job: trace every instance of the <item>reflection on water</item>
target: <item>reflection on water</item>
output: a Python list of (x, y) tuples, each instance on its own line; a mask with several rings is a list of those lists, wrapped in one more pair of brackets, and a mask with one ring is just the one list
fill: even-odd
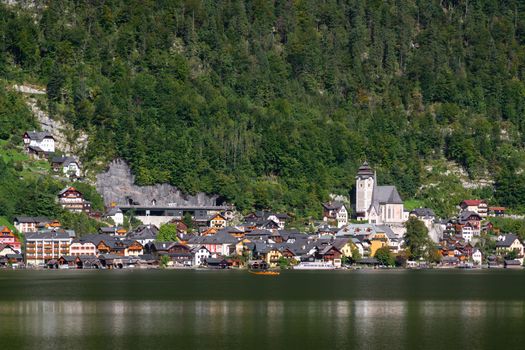
[(443, 348), (445, 344), (450, 347), (489, 348), (502, 341), (512, 348), (523, 342), (525, 303), (521, 301), (392, 301), (385, 300), (321, 301), (123, 301), (24, 301), (0, 302), (0, 341), (8, 340), (17, 348), (65, 348), (71, 346), (82, 349), (109, 348), (149, 348), (153, 346), (170, 348), (176, 343), (181, 348), (234, 348), (238, 347), (263, 348), (310, 347), (347, 349), (386, 348), (395, 349), (412, 348)]

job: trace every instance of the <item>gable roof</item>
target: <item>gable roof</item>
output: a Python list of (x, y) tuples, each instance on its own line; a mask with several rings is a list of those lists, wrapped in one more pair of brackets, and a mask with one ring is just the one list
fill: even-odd
[(332, 201), (330, 202), (322, 203), (323, 207), (327, 210), (337, 210), (341, 209), (344, 205), (344, 204), (338, 201)]
[(508, 234), (504, 236), (502, 237), (505, 237), (501, 240), (498, 240), (496, 243), (496, 247), (510, 247), (515, 240), (517, 239), (519, 240), (517, 235), (512, 234)]
[(470, 216), (476, 216), (478, 220), (481, 220), (481, 216), (478, 214), (474, 212), (470, 211), (465, 211), (461, 213), (458, 218), (460, 223), (462, 224), (466, 222)]
[(484, 200), (480, 200), (476, 199), (474, 200), (464, 200), (459, 204), (463, 204), (467, 206), (477, 206), (482, 203), (486, 203), (485, 202)]
[(34, 131), (27, 131), (25, 134), (32, 140), (41, 141), (45, 138), (50, 138), (54, 139), (54, 137), (48, 132), (44, 131), (40, 132)]
[(75, 158), (67, 156), (63, 156), (61, 157), (53, 157), (52, 159), (52, 163), (56, 163), (60, 164), (65, 167), (72, 163), (76, 163), (78, 166), (78, 163)]
[(22, 216), (18, 216), (14, 218), (14, 221), (21, 223), (47, 223), (51, 221), (46, 217), (38, 217)]
[(435, 217), (435, 214), (432, 209), (428, 208), (415, 208), (409, 213), (415, 215), (418, 217), (424, 217), (428, 218), (431, 217)]
[(404, 204), (395, 186), (375, 186), (373, 194), (373, 198), (372, 202), (376, 202), (379, 204)]

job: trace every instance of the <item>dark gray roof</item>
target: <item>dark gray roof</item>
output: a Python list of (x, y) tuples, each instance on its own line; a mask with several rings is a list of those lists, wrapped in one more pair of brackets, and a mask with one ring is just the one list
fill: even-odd
[(122, 212), (119, 207), (112, 207), (106, 212), (106, 216), (113, 216), (118, 213), (122, 213)]
[(155, 239), (159, 230), (156, 226), (152, 225), (142, 225), (130, 232), (126, 235), (127, 238), (132, 239), (144, 240), (145, 239)]
[(376, 202), (380, 204), (402, 204), (403, 202), (395, 186), (375, 186), (373, 194), (373, 202)]
[(220, 231), (213, 235), (200, 236), (196, 236), (190, 239), (188, 243), (193, 245), (200, 244), (236, 244), (239, 240), (228, 233), (223, 231)]
[(36, 152), (46, 152), (43, 149), (38, 146), (29, 146), (28, 148)]
[(51, 221), (46, 217), (36, 217), (22, 216), (18, 216), (14, 218), (14, 221), (16, 221), (20, 223), (46, 223)]
[(510, 247), (515, 240), (518, 239), (518, 236), (513, 234), (509, 234), (505, 235), (503, 240), (498, 240), (496, 243), (496, 247), (501, 247), (505, 248), (506, 247)]
[(61, 157), (53, 157), (52, 159), (52, 163), (56, 163), (60, 164), (64, 166), (69, 166), (69, 164), (74, 163), (76, 163), (78, 166), (78, 163), (75, 158), (67, 156), (63, 156)]
[(409, 213), (415, 215), (418, 217), (423, 217), (427, 218), (431, 217), (435, 217), (435, 214), (432, 209), (428, 208), (416, 208)]
[(369, 165), (367, 161), (365, 161), (359, 168), (357, 173), (357, 177), (364, 178), (370, 177), (374, 176), (374, 172), (370, 166)]
[(45, 239), (66, 239), (71, 238), (69, 234), (63, 230), (58, 231), (54, 231), (48, 230), (50, 231), (45, 231), (34, 233), (26, 233), (25, 236), (26, 240)]
[(505, 265), (520, 266), (522, 265), (520, 261), (516, 259), (512, 260), (505, 260), (504, 263)]
[(477, 213), (470, 211), (465, 211), (461, 213), (458, 218), (459, 222), (459, 223), (464, 224), (470, 216), (476, 216), (480, 219), (482, 218)]
[(26, 133), (30, 139), (38, 141), (42, 141), (45, 138), (54, 138), (49, 132), (41, 131), (43, 132), (30, 131), (26, 132)]
[(330, 202), (322, 203), (323, 207), (327, 210), (338, 210), (343, 207), (344, 204), (340, 202), (336, 201), (332, 201)]
[(116, 240), (118, 240), (119, 239), (115, 237), (107, 234), (91, 234), (89, 235), (85, 235), (78, 239), (78, 242), (84, 243), (85, 242), (90, 242), (96, 245), (97, 245), (102, 241), (109, 245), (110, 244)]

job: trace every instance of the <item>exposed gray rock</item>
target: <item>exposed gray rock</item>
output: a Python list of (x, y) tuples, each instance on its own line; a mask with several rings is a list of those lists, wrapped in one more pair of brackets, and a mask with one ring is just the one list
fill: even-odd
[(210, 196), (204, 193), (198, 193), (195, 195), (187, 195), (183, 193), (175, 187), (168, 184), (159, 184), (151, 186), (141, 186), (135, 185), (135, 178), (126, 162), (122, 160), (118, 159), (111, 162), (106, 172), (97, 175), (96, 186), (97, 191), (101, 194), (104, 199), (105, 204), (109, 205), (114, 202), (118, 205), (130, 205), (130, 201), (140, 205), (149, 205), (166, 206), (170, 205), (185, 206), (193, 206), (216, 205), (218, 196)]
[[(26, 104), (29, 108), (41, 126), (41, 131), (46, 131), (52, 134), (56, 141), (56, 148), (68, 155), (78, 155), (84, 152), (87, 147), (88, 141), (88, 135), (84, 132), (80, 130), (76, 130), (69, 124), (57, 119), (53, 119), (48, 113), (40, 108), (36, 99), (30, 96), (26, 96), (25, 100)], [(13, 85), (12, 90), (28, 95), (46, 95), (46, 89), (30, 85)]]

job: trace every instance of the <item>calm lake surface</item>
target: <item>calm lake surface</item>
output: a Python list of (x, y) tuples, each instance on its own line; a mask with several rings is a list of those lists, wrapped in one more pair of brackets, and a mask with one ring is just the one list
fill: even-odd
[(300, 349), (525, 349), (525, 271), (459, 271), (453, 270), (399, 271), (286, 271), (275, 277), (250, 275), (245, 271), (185, 271), (175, 270), (143, 271), (0, 271), (0, 349)]

